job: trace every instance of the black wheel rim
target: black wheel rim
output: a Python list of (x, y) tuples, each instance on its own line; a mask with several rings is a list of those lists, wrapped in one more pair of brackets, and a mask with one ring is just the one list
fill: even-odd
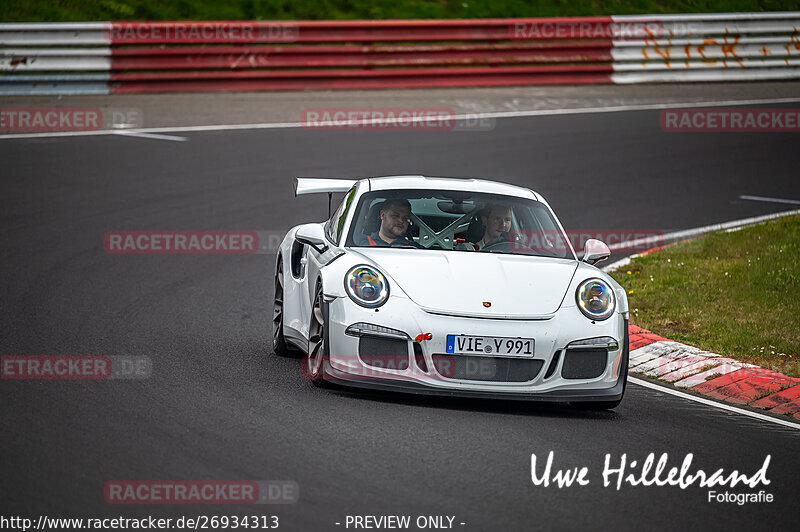
[(320, 378), (322, 372), (322, 368), (324, 348), (324, 320), (322, 304), (322, 292), (321, 287), (318, 287), (313, 306), (309, 331), (308, 371), (312, 378)]
[(277, 271), (275, 279), (275, 292), (273, 310), (273, 343), (276, 347), (280, 341), (282, 336), (283, 320), (283, 302), (284, 292), (282, 268), (282, 261), (278, 261)]

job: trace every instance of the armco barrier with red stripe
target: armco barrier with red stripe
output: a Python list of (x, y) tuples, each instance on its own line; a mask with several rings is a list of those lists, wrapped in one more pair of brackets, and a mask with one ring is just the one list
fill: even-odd
[(519, 19), (261, 22), (129, 22), (0, 24), (0, 94), (87, 94), (191, 91), (480, 86), (800, 79), (800, 12)]

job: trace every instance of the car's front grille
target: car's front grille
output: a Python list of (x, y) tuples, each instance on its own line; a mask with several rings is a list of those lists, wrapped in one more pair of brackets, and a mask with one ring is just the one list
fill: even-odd
[(408, 342), (404, 340), (367, 336), (362, 336), (359, 340), (359, 357), (365, 364), (373, 367), (386, 369), (405, 370), (409, 368)]
[(479, 381), (504, 382), (527, 382), (532, 380), (539, 374), (544, 362), (537, 359), (529, 359), (457, 355), (445, 354), (433, 354), (432, 359), (437, 372), (444, 378)]
[(608, 359), (608, 350), (604, 347), (602, 348), (580, 349), (566, 349), (561, 375), (564, 379), (592, 379), (600, 376), (605, 372)]

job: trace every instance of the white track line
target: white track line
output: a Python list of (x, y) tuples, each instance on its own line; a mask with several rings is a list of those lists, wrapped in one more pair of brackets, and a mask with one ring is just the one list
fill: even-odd
[(175, 136), (142, 132), (138, 131), (128, 130), (120, 130), (113, 132), (117, 135), (143, 138), (161, 140), (177, 141), (182, 142), (188, 140), (187, 137)]
[(621, 259), (603, 267), (602, 270), (607, 273), (610, 273), (622, 267), (626, 266), (630, 264), (631, 260), (637, 256), (637, 253), (632, 255), (628, 256)]
[(800, 214), (800, 209), (787, 211), (738, 220), (668, 233), (651, 237), (636, 239), (615, 244), (608, 247), (612, 250), (632, 248), (650, 244), (656, 245), (667, 241), (688, 238), (711, 232), (736, 228), (759, 223), (782, 217)]
[(739, 199), (758, 201), (778, 203), (791, 204), (800, 205), (800, 200), (783, 199), (779, 198), (766, 197), (747, 195), (740, 195)]
[[(454, 120), (462, 120), (484, 118), (507, 118), (619, 112), (666, 109), (775, 104), (800, 102), (799, 97), (788, 97), (786, 98), (718, 101), (696, 102), (685, 102), (641, 104), (563, 109), (556, 109), (467, 113), (450, 116)], [(192, 132), (267, 129), (290, 129), (295, 128), (318, 129), (322, 131), (331, 130), (324, 127), (314, 128), (302, 122), (236, 124), (192, 126), (175, 126), (148, 128), (139, 128), (131, 131), (147, 133)], [(113, 134), (116, 130), (102, 130), (96, 131), (78, 132), (74, 131), (64, 132), (26, 133), (0, 135), (0, 139), (62, 137)], [(367, 125), (394, 124), (397, 120), (373, 119), (352, 121), (352, 125)], [(430, 118), (412, 119), (406, 122), (426, 121)]]
[(672, 388), (655, 384), (632, 377), (628, 377), (628, 382), (651, 389), (669, 394), (716, 408), (740, 414), (764, 421), (795, 429), (800, 431), (800, 423), (797, 423), (738, 408), (714, 401), (679, 391)]
[[(632, 248), (637, 246), (650, 245), (654, 247), (670, 240), (688, 239), (698, 235), (721, 230), (735, 230), (747, 226), (782, 217), (800, 214), (800, 209), (787, 211), (750, 218), (738, 220), (691, 229), (669, 233), (662, 235), (635, 240), (609, 246), (610, 250)], [(602, 268), (603, 271), (609, 273), (621, 267), (626, 266), (631, 262), (631, 259), (636, 257), (640, 254), (632, 254), (608, 265)]]
[[(800, 424), (745, 410), (683, 392), (677, 390), (671, 387), (658, 385), (629, 376), (628, 381), (635, 384), (720, 409), (741, 414), (757, 419), (800, 430)], [(690, 238), (697, 235), (717, 230), (740, 228), (749, 225), (776, 218), (792, 215), (800, 214), (800, 209), (739, 220), (681, 231), (661, 235), (660, 241), (669, 240), (673, 238)], [(612, 271), (618, 267), (629, 264), (632, 257), (626, 257), (602, 269), (607, 272)], [(642, 244), (647, 239), (640, 239)]]

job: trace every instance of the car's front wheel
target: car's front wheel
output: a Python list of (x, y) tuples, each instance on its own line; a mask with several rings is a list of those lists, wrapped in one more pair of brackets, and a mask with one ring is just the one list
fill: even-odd
[(324, 367), (327, 360), (327, 350), (325, 328), (325, 317), (322, 285), (318, 282), (314, 300), (309, 327), (308, 355), (306, 359), (306, 365), (307, 375), (314, 385), (321, 386), (325, 385), (324, 374)]

